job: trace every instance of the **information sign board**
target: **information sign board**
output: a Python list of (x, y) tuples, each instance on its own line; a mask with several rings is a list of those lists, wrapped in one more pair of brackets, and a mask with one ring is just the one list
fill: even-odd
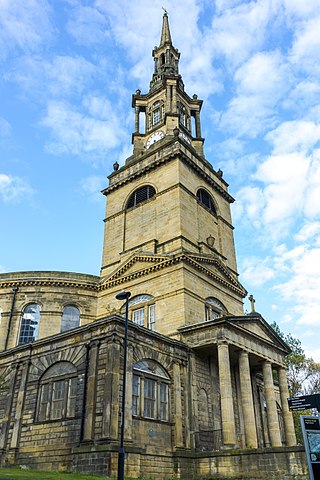
[(320, 411), (320, 394), (315, 394), (313, 395), (309, 395), (296, 397), (288, 398), (288, 402), (290, 411), (300, 411), (312, 409), (314, 408)]
[(301, 425), (308, 465), (310, 477), (311, 480), (318, 480), (320, 477), (320, 417), (314, 416), (305, 416), (301, 415), (300, 418)]

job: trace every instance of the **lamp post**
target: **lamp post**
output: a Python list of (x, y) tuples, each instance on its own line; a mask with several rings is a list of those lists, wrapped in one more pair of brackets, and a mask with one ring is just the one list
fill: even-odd
[(124, 348), (123, 375), (122, 390), (121, 420), (120, 441), (118, 459), (118, 480), (124, 480), (124, 465), (125, 461), (124, 440), (125, 411), (126, 381), (127, 350), (128, 338), (128, 315), (129, 299), (132, 293), (124, 291), (116, 295), (116, 299), (126, 301), (125, 318), (125, 325)]

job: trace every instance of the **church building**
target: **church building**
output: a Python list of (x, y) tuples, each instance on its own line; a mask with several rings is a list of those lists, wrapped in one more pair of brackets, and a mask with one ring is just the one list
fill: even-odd
[(44, 470), (65, 470), (116, 476), (120, 436), (124, 354), (125, 302), (115, 298), (121, 291), (130, 292), (128, 303), (128, 346), (126, 358), (125, 425), (125, 475), (130, 477), (198, 479), (207, 477), (244, 479), (307, 478), (304, 452), (296, 444), (293, 420), (288, 408), (288, 388), (285, 363), (289, 348), (255, 309), (253, 300), (250, 314), (244, 314), (243, 301), (247, 293), (238, 278), (230, 205), (234, 202), (222, 173), (205, 157), (200, 118), (202, 100), (186, 92), (179, 70), (180, 52), (173, 46), (167, 13), (164, 12), (160, 45), (153, 50), (154, 69), (148, 93), (137, 90), (131, 97), (136, 119), (132, 136), (133, 152), (121, 168), (116, 161), (103, 193), (107, 199), (101, 276), (53, 271), (0, 273), (0, 465), (21, 465)]

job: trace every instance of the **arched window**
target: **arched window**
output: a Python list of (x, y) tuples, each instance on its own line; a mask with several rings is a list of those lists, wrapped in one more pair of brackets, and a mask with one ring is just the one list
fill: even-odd
[(183, 104), (179, 103), (178, 107), (179, 113), (179, 120), (180, 124), (184, 126), (185, 128), (189, 129), (189, 117), (187, 113), (187, 111)]
[(205, 320), (208, 321), (213, 320), (225, 314), (227, 314), (227, 310), (223, 304), (216, 298), (212, 297), (208, 297), (206, 300), (205, 307)]
[(64, 332), (71, 329), (78, 327), (80, 324), (80, 312), (78, 308), (74, 306), (70, 305), (64, 307), (61, 322), (61, 332)]
[(164, 108), (164, 104), (163, 100), (156, 100), (148, 110), (148, 129), (150, 130), (163, 121), (164, 117), (165, 110)]
[(132, 402), (132, 412), (134, 416), (155, 419), (162, 421), (169, 421), (169, 388), (170, 380), (168, 375), (164, 369), (158, 364), (152, 360), (145, 359), (136, 363), (133, 367), (133, 379)]
[(151, 198), (156, 194), (156, 192), (153, 186), (149, 185), (142, 185), (144, 186), (140, 187), (131, 194), (127, 203), (127, 207), (126, 208), (128, 209), (146, 201)]
[(77, 384), (77, 370), (75, 366), (69, 362), (65, 361), (61, 361), (48, 368), (42, 376), (40, 383), (40, 388), (38, 398), (37, 417), (39, 421), (58, 420), (56, 419), (70, 418), (74, 417), (76, 412)]
[(212, 198), (210, 194), (204, 189), (200, 188), (197, 192), (197, 197), (201, 204), (205, 206), (208, 209), (214, 214), (216, 215), (216, 210), (213, 199)]
[(18, 345), (21, 345), (35, 341), (37, 339), (38, 335), (40, 319), (40, 305), (36, 304), (30, 304), (25, 307), (21, 320), (20, 333), (19, 338)]
[[(153, 331), (156, 329), (156, 318), (155, 301), (153, 296), (146, 294), (141, 294), (131, 298), (129, 302), (129, 315), (132, 321), (137, 324), (144, 327), (148, 328)], [(125, 306), (121, 309), (124, 310)]]

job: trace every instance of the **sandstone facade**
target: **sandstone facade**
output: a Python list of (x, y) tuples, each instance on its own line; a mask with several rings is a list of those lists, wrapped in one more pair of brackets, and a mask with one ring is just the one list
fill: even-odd
[(243, 478), (307, 479), (307, 469), (302, 451), (296, 445), (292, 418), (287, 405), (288, 390), (284, 361), (289, 349), (257, 311), (244, 316), (243, 299), (247, 293), (238, 278), (230, 205), (234, 201), (221, 171), (216, 171), (204, 156), (200, 117), (202, 101), (186, 93), (179, 71), (179, 52), (172, 44), (167, 13), (164, 14), (160, 44), (153, 52), (155, 66), (149, 92), (143, 95), (138, 89), (131, 100), (136, 113), (132, 154), (121, 169), (116, 163), (103, 193), (107, 196), (103, 258), (100, 276), (61, 272), (21, 272), (0, 274), (0, 370), (3, 386), (0, 395), (0, 456), (2, 464), (23, 464), (37, 468), (82, 471), (110, 476), (116, 474), (121, 419), (120, 410), (123, 380), (124, 306), (115, 296), (122, 291), (129, 291), (129, 345), (127, 354), (125, 428), (126, 474), (132, 477), (181, 478), (185, 480), (208, 476)]

